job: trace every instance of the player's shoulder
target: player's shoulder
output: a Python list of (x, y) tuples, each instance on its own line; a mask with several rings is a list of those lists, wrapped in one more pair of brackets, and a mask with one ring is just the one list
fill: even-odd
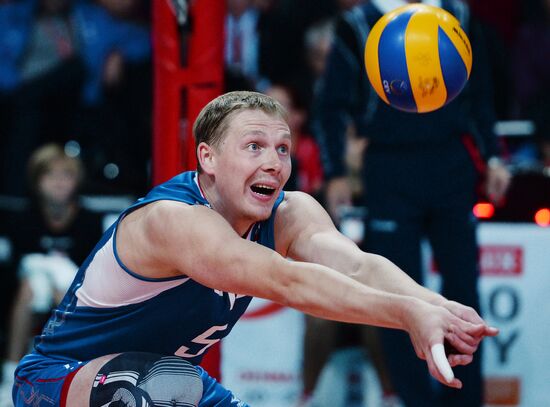
[(322, 231), (330, 230), (334, 228), (330, 217), (326, 211), (316, 199), (307, 193), (296, 191), (285, 192), (285, 197), (278, 210), (275, 222), (275, 235), (277, 251), (286, 256), (289, 247), (299, 241), (303, 242), (316, 233)]
[(280, 210), (299, 209), (312, 203), (312, 201), (315, 201), (313, 197), (305, 192), (297, 191), (285, 191), (284, 197), (279, 207), (278, 211)]
[(137, 221), (149, 227), (162, 226), (176, 223), (181, 224), (187, 221), (194, 222), (204, 217), (208, 216), (214, 211), (202, 205), (193, 205), (177, 200), (163, 199), (151, 202), (137, 208), (128, 214), (122, 221)]
[(301, 221), (306, 221), (317, 218), (325, 218), (326, 213), (318, 201), (312, 196), (304, 192), (298, 191), (285, 192), (285, 196), (277, 211), (277, 217), (281, 220), (289, 220), (293, 223)]

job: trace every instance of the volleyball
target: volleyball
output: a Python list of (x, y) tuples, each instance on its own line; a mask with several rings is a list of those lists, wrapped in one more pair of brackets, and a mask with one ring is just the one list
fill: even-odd
[(447, 11), (437, 7), (416, 3), (397, 8), (381, 17), (373, 27), (367, 38), (364, 56), (367, 75), (371, 84), (376, 92), (384, 102), (397, 109), (408, 112), (423, 113), (437, 110), (450, 102), (459, 94), (466, 84), (470, 74), (472, 62), (472, 52), (469, 40), (457, 19)]

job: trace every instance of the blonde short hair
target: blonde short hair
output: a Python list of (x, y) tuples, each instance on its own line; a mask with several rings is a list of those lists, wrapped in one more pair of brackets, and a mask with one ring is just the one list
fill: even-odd
[[(268, 114), (278, 116), (286, 121), (287, 119), (287, 113), (284, 107), (277, 101), (271, 97), (261, 93), (246, 91), (234, 91), (219, 96), (208, 103), (200, 112), (194, 124), (193, 129), (195, 144), (197, 146), (202, 142), (214, 147), (218, 147), (223, 139), (230, 122), (230, 116), (235, 112), (242, 110), (260, 110)], [(200, 172), (200, 163), (198, 167)]]

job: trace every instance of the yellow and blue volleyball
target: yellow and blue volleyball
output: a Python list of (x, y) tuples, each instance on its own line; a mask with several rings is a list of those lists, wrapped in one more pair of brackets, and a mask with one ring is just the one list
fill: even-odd
[(365, 49), (365, 66), (369, 80), (378, 95), (388, 104), (402, 111), (422, 113), (436, 110), (446, 105), (458, 95), (466, 84), (470, 74), (472, 62), (472, 52), (469, 40), (457, 19), (445, 10), (437, 7), (420, 4), (410, 4), (394, 10), (381, 17), (373, 27), (367, 39)]

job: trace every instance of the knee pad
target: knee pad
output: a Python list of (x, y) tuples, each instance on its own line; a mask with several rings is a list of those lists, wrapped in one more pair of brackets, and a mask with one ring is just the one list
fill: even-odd
[(90, 407), (149, 407), (160, 406), (197, 407), (202, 397), (203, 391), (203, 382), (196, 368), (184, 359), (174, 356), (163, 357), (155, 354), (134, 352), (120, 354), (105, 364), (99, 371), (94, 381), (90, 398)]

